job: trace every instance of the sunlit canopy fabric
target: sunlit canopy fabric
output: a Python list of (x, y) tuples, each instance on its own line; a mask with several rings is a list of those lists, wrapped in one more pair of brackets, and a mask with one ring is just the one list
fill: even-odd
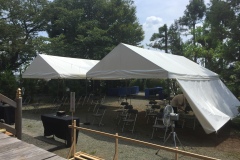
[(217, 74), (203, 67), (184, 57), (165, 53), (157, 51), (149, 50), (125, 44), (121, 43), (117, 46), (97, 64), (87, 72), (87, 78), (108, 80), (119, 79), (144, 78), (144, 79), (151, 78), (151, 79), (156, 78), (163, 79), (170, 78), (176, 79), (180, 85), (196, 116), (207, 134), (218, 130), (229, 120), (235, 117), (238, 113), (237, 108), (240, 104), (239, 100), (229, 91), (219, 78)]
[(87, 71), (88, 71), (100, 61), (96, 60), (83, 59), (75, 58), (70, 58), (66, 57), (54, 56), (49, 55), (39, 54), (33, 61), (30, 65), (22, 75), (23, 78), (27, 78), (44, 79), (48, 80), (53, 79), (85, 79)]
[(149, 50), (129, 45), (121, 43), (116, 47), (95, 66), (87, 73), (87, 77), (97, 79), (120, 79), (143, 78), (180, 78), (178, 77), (185, 78), (193, 78), (207, 79), (219, 76), (217, 74), (195, 63), (184, 57), (165, 53), (157, 51)]

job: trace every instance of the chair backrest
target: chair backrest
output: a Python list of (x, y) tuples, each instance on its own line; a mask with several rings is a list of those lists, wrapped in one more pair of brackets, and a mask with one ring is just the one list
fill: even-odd
[(138, 114), (138, 110), (134, 109), (129, 109), (128, 112), (130, 114)]
[(128, 105), (128, 102), (121, 102), (121, 105), (126, 105), (124, 106)]
[(153, 105), (151, 104), (157, 104), (157, 102), (152, 100), (150, 100), (149, 103), (149, 104)]
[(153, 109), (160, 109), (161, 108), (160, 105), (157, 105), (155, 104), (150, 107)]
[(138, 110), (134, 109), (129, 109), (127, 112), (127, 119), (131, 119), (135, 121), (136, 121), (138, 113)]
[(99, 106), (98, 107), (96, 113), (100, 114), (98, 113), (104, 113), (106, 109), (106, 106), (101, 105)]
[(133, 106), (131, 105), (127, 105), (123, 108), (129, 110), (133, 109)]
[(158, 112), (160, 113), (157, 113), (154, 124), (157, 125), (159, 124), (160, 123), (158, 122), (163, 120), (163, 112)]

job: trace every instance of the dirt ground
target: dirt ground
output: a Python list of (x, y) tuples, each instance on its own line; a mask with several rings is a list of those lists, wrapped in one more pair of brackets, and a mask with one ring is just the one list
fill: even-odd
[[(235, 160), (240, 160), (240, 127), (231, 122), (228, 123), (221, 128), (218, 133), (206, 134), (199, 123), (196, 123), (196, 128), (192, 129), (192, 121), (188, 121), (184, 128), (176, 128), (174, 129), (179, 139), (177, 142), (177, 146), (181, 149), (191, 152), (220, 159)], [(81, 128), (82, 127), (93, 129), (113, 134), (118, 133), (119, 135), (147, 142), (170, 147), (174, 147), (171, 137), (165, 144), (159, 136), (163, 136), (164, 131), (157, 131), (153, 139), (151, 139), (153, 120), (150, 119), (148, 125), (145, 115), (146, 105), (149, 101), (141, 97), (137, 97), (130, 99), (134, 109), (138, 109), (139, 112), (134, 134), (127, 130), (123, 132), (121, 131), (122, 125), (117, 125), (116, 114), (115, 110), (119, 105), (117, 97), (106, 97), (104, 104), (108, 108), (103, 119), (104, 126), (100, 126), (90, 123), (90, 125), (84, 125), (85, 122), (92, 122), (92, 112), (88, 111), (89, 105), (77, 106), (74, 116), (80, 117)], [(44, 129), (40, 118), (42, 114), (55, 112), (54, 110), (50, 109), (52, 105), (46, 104), (42, 104), (36, 109), (31, 105), (23, 110), (23, 134), (24, 132), (23, 140), (55, 153), (65, 158), (70, 150), (64, 146), (64, 141), (60, 139), (43, 137), (43, 131)], [(108, 159), (113, 159), (114, 151), (114, 139), (86, 132), (81, 131), (78, 136), (77, 151), (82, 151)], [(173, 153), (160, 150), (159, 155), (155, 154), (157, 150), (156, 148), (150, 148), (146, 146), (120, 141), (119, 148), (119, 159), (130, 159), (128, 160), (137, 159), (173, 159), (174, 157)], [(69, 106), (67, 105), (59, 109), (62, 110), (68, 111)], [(179, 159), (195, 159), (185, 156), (179, 156)], [(169, 135), (170, 131), (166, 134)], [(181, 123), (180, 119), (178, 123)]]

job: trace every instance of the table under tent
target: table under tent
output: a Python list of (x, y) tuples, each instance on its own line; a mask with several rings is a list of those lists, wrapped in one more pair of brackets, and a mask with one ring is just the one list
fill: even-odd
[(235, 97), (219, 78), (218, 74), (211, 71), (184, 57), (165, 53), (157, 51), (149, 50), (121, 43), (120, 43), (95, 66), (87, 72), (86, 77), (92, 79), (104, 80), (137, 79), (176, 79), (180, 86), (196, 117), (207, 134), (218, 131), (225, 123), (237, 116), (238, 113), (237, 108), (240, 104), (239, 100)]

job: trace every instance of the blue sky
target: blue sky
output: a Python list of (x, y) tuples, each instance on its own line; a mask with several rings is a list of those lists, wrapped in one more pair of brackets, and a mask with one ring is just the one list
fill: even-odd
[[(145, 45), (150, 43), (150, 39), (153, 33), (157, 33), (158, 32), (158, 28), (164, 25), (166, 23), (168, 27), (176, 20), (183, 16), (185, 10), (187, 5), (189, 4), (189, 0), (134, 0), (137, 12), (136, 15), (140, 24), (143, 26), (143, 29), (145, 33), (145, 38), (142, 42), (142, 45), (147, 46)], [(206, 5), (211, 0), (205, 0)]]

